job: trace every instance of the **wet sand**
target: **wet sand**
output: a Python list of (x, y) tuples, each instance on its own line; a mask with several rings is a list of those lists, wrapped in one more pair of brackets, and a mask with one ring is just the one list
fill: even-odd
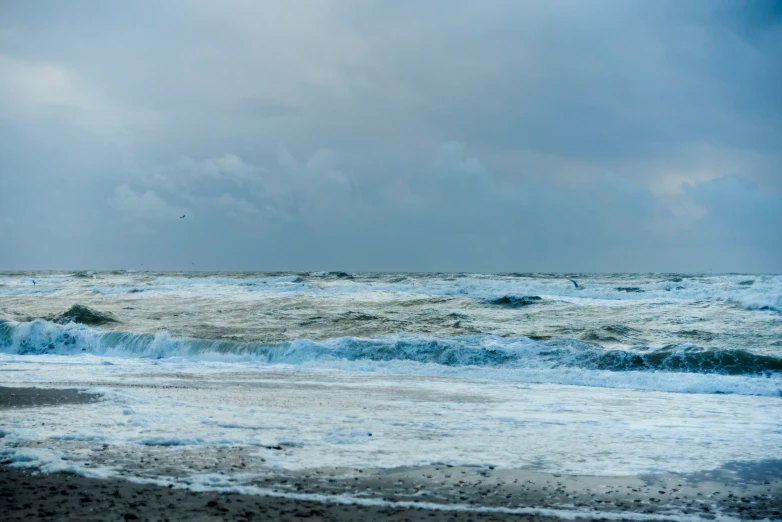
[[(497, 496), (499, 487), (477, 484), (461, 485), (461, 502), (455, 502), (475, 511), (458, 510), (441, 499), (419, 497), (413, 502), (433, 502), (442, 508), (359, 505), (351, 502), (322, 502), (309, 499), (234, 493), (199, 492), (186, 489), (136, 483), (128, 480), (88, 478), (66, 473), (44, 474), (0, 464), (0, 519), (7, 521), (36, 520), (144, 520), (157, 521), (256, 520), (289, 521), (304, 519), (330, 521), (508, 521), (512, 520), (551, 521), (562, 519), (535, 513), (508, 513), (480, 511), (493, 509), (488, 497)], [(676, 487), (666, 492), (659, 483), (649, 484), (641, 490), (629, 486), (627, 493), (616, 488), (618, 480), (609, 489), (585, 487), (569, 506), (579, 512), (578, 520), (632, 520), (640, 513), (652, 520), (710, 520), (720, 514), (741, 520), (780, 520), (778, 483), (774, 495), (763, 498), (754, 491), (738, 496), (727, 492), (719, 514), (708, 508), (711, 494), (687, 492), (679, 516), (672, 512), (666, 495), (681, 497)], [(546, 490), (560, 498), (576, 491), (569, 484), (531, 483), (517, 489), (514, 505), (539, 506), (543, 514), (553, 498), (546, 498)], [(327, 493), (319, 480), (289, 479), (279, 478), (267, 488), (277, 493), (307, 496), (309, 492)], [(332, 493), (360, 492), (367, 482), (357, 485), (344, 479), (332, 481)], [(385, 492), (384, 498), (405, 502), (393, 488)], [(397, 476), (411, 477), (419, 471), (397, 471)], [(374, 490), (367, 498), (377, 498), (383, 491)], [(633, 512), (623, 514), (623, 508), (629, 508)], [(593, 518), (587, 512), (598, 511)]]
[(185, 520), (192, 521), (228, 520), (265, 521), (295, 521), (305, 519), (316, 521), (439, 521), (499, 521), (522, 520), (534, 521), (555, 520), (549, 517), (400, 508), (347, 505), (251, 495), (209, 493), (138, 484), (121, 480), (92, 479), (62, 473), (33, 475), (25, 471), (0, 466), (0, 518), (7, 522), (37, 520), (74, 520), (117, 521), (128, 520), (171, 521)]
[(73, 389), (30, 388), (14, 387), (4, 387), (0, 386), (0, 409), (11, 408), (24, 408), (31, 407), (52, 406), (66, 404), (85, 404), (99, 400), (100, 396), (96, 394), (83, 393), (77, 390)]

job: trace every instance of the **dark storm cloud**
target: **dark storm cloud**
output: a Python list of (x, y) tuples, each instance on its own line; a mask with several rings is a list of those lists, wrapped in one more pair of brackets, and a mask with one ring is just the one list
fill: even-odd
[(710, 2), (336, 2), (304, 0), (296, 2), (139, 2), (109, 5), (103, 2), (5, 2), (0, 9), (0, 228), (0, 268), (50, 267), (131, 268), (138, 266), (228, 269), (475, 270), (781, 270), (782, 146), (782, 17), (777, 2)]

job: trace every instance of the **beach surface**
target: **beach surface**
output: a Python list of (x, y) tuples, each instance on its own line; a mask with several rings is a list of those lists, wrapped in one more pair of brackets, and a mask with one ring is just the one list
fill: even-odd
[(33, 475), (28, 471), (0, 467), (0, 484), (2, 491), (0, 502), (0, 512), (4, 521), (55, 520), (106, 520), (175, 521), (179, 520), (202, 521), (222, 520), (271, 521), (295, 521), (304, 519), (316, 521), (363, 521), (376, 520), (399, 521), (427, 520), (432, 521), (487, 521), (526, 520), (535, 521), (556, 520), (552, 517), (407, 508), (330, 503), (279, 497), (189, 491), (112, 479), (95, 479), (62, 473)]
[[(769, 520), (781, 519), (782, 463), (773, 460), (751, 465), (727, 465), (707, 473), (639, 475), (630, 477), (582, 476), (490, 467), (439, 465), (386, 469), (326, 468), (289, 471), (277, 469), (255, 470), (256, 479), (242, 486), (206, 491), (202, 484), (150, 479), (138, 472), (120, 478), (97, 478), (65, 472), (42, 473), (19, 462), (0, 461), (0, 512), (5, 520), (224, 520), (433, 520), (475, 521), (576, 519), (583, 520)], [(149, 465), (159, 468), (165, 459), (202, 463), (217, 475), (245, 467), (254, 456), (248, 448), (236, 446), (213, 449), (181, 450), (171, 456), (150, 445), (144, 452), (136, 448), (113, 451), (128, 460), (136, 460), (137, 472)], [(57, 408), (71, 403), (87, 407), (101, 397), (71, 389), (1, 387), (0, 392), (0, 417), (10, 409)], [(44, 449), (50, 444), (44, 440), (26, 447)], [(112, 453), (107, 446), (92, 451)], [(272, 446), (267, 451), (283, 451)]]

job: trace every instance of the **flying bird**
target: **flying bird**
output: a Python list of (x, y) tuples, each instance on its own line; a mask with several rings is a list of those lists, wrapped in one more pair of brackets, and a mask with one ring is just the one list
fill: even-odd
[(183, 219), (187, 216), (183, 214), (180, 218), (181, 219)]

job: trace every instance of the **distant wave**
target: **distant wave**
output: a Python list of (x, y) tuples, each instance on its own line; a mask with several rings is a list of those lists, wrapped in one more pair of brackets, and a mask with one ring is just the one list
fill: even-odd
[(160, 276), (155, 279), (156, 284), (171, 285), (237, 285), (242, 286), (265, 285), (269, 285), (300, 282), (301, 277), (296, 275), (284, 275), (261, 277), (244, 277), (237, 275), (231, 277), (225, 276)]
[(782, 295), (770, 296), (762, 295), (758, 296), (756, 295), (743, 298), (744, 299), (736, 299), (740, 305), (749, 310), (767, 311), (771, 311), (779, 313), (782, 313)]
[[(537, 341), (527, 338), (505, 338), (488, 335), (432, 337), (399, 334), (368, 339), (344, 337), (320, 341), (301, 339), (284, 343), (268, 344), (172, 337), (164, 331), (154, 334), (108, 331), (76, 324), (61, 325), (41, 320), (19, 323), (0, 320), (0, 352), (17, 355), (55, 354), (64, 355), (87, 353), (95, 355), (155, 358), (179, 357), (212, 360), (247, 360), (263, 363), (301, 364), (345, 362), (378, 363), (403, 362), (454, 368), (472, 367), (503, 371), (524, 380), (528, 377), (535, 382), (540, 382), (544, 373), (549, 380), (559, 372), (565, 375), (571, 370), (630, 374), (669, 375), (668, 381), (682, 374), (699, 375), (707, 379), (726, 376), (759, 378), (767, 383), (744, 392), (750, 394), (779, 395), (782, 391), (782, 358), (752, 353), (741, 349), (723, 350), (706, 349), (691, 344), (629, 350), (609, 350), (594, 344), (572, 339)], [(605, 377), (587, 379), (581, 374), (572, 384), (601, 385)], [(745, 393), (738, 389), (715, 387), (707, 389), (712, 393)], [(566, 379), (554, 378), (552, 382), (572, 383)], [(486, 379), (494, 374), (486, 373)]]
[(487, 300), (488, 303), (494, 305), (511, 308), (519, 308), (542, 302), (542, 298), (538, 296), (515, 296), (509, 295)]
[(95, 326), (106, 324), (119, 322), (111, 314), (95, 310), (83, 305), (75, 304), (66, 311), (54, 318), (53, 322), (61, 324), (76, 323), (80, 323)]
[(562, 276), (507, 275), (455, 274), (353, 274), (342, 272), (328, 272), (304, 274), (164, 274), (139, 276), (127, 273), (111, 280), (100, 273), (83, 272), (68, 277), (56, 276), (40, 277), (34, 286), (28, 276), (0, 275), (0, 296), (82, 293), (85, 289), (104, 295), (134, 293), (145, 298), (158, 295), (195, 297), (204, 296), (219, 296), (234, 299), (252, 299), (290, 295), (340, 296), (379, 293), (389, 296), (424, 296), (461, 297), (512, 308), (532, 303), (528, 300), (539, 297), (546, 301), (568, 301), (576, 303), (586, 299), (592, 304), (622, 301), (708, 302), (723, 303), (752, 311), (782, 313), (782, 276), (753, 276), (750, 280), (747, 275), (683, 276), (605, 277), (584, 275), (579, 281), (579, 289)]

